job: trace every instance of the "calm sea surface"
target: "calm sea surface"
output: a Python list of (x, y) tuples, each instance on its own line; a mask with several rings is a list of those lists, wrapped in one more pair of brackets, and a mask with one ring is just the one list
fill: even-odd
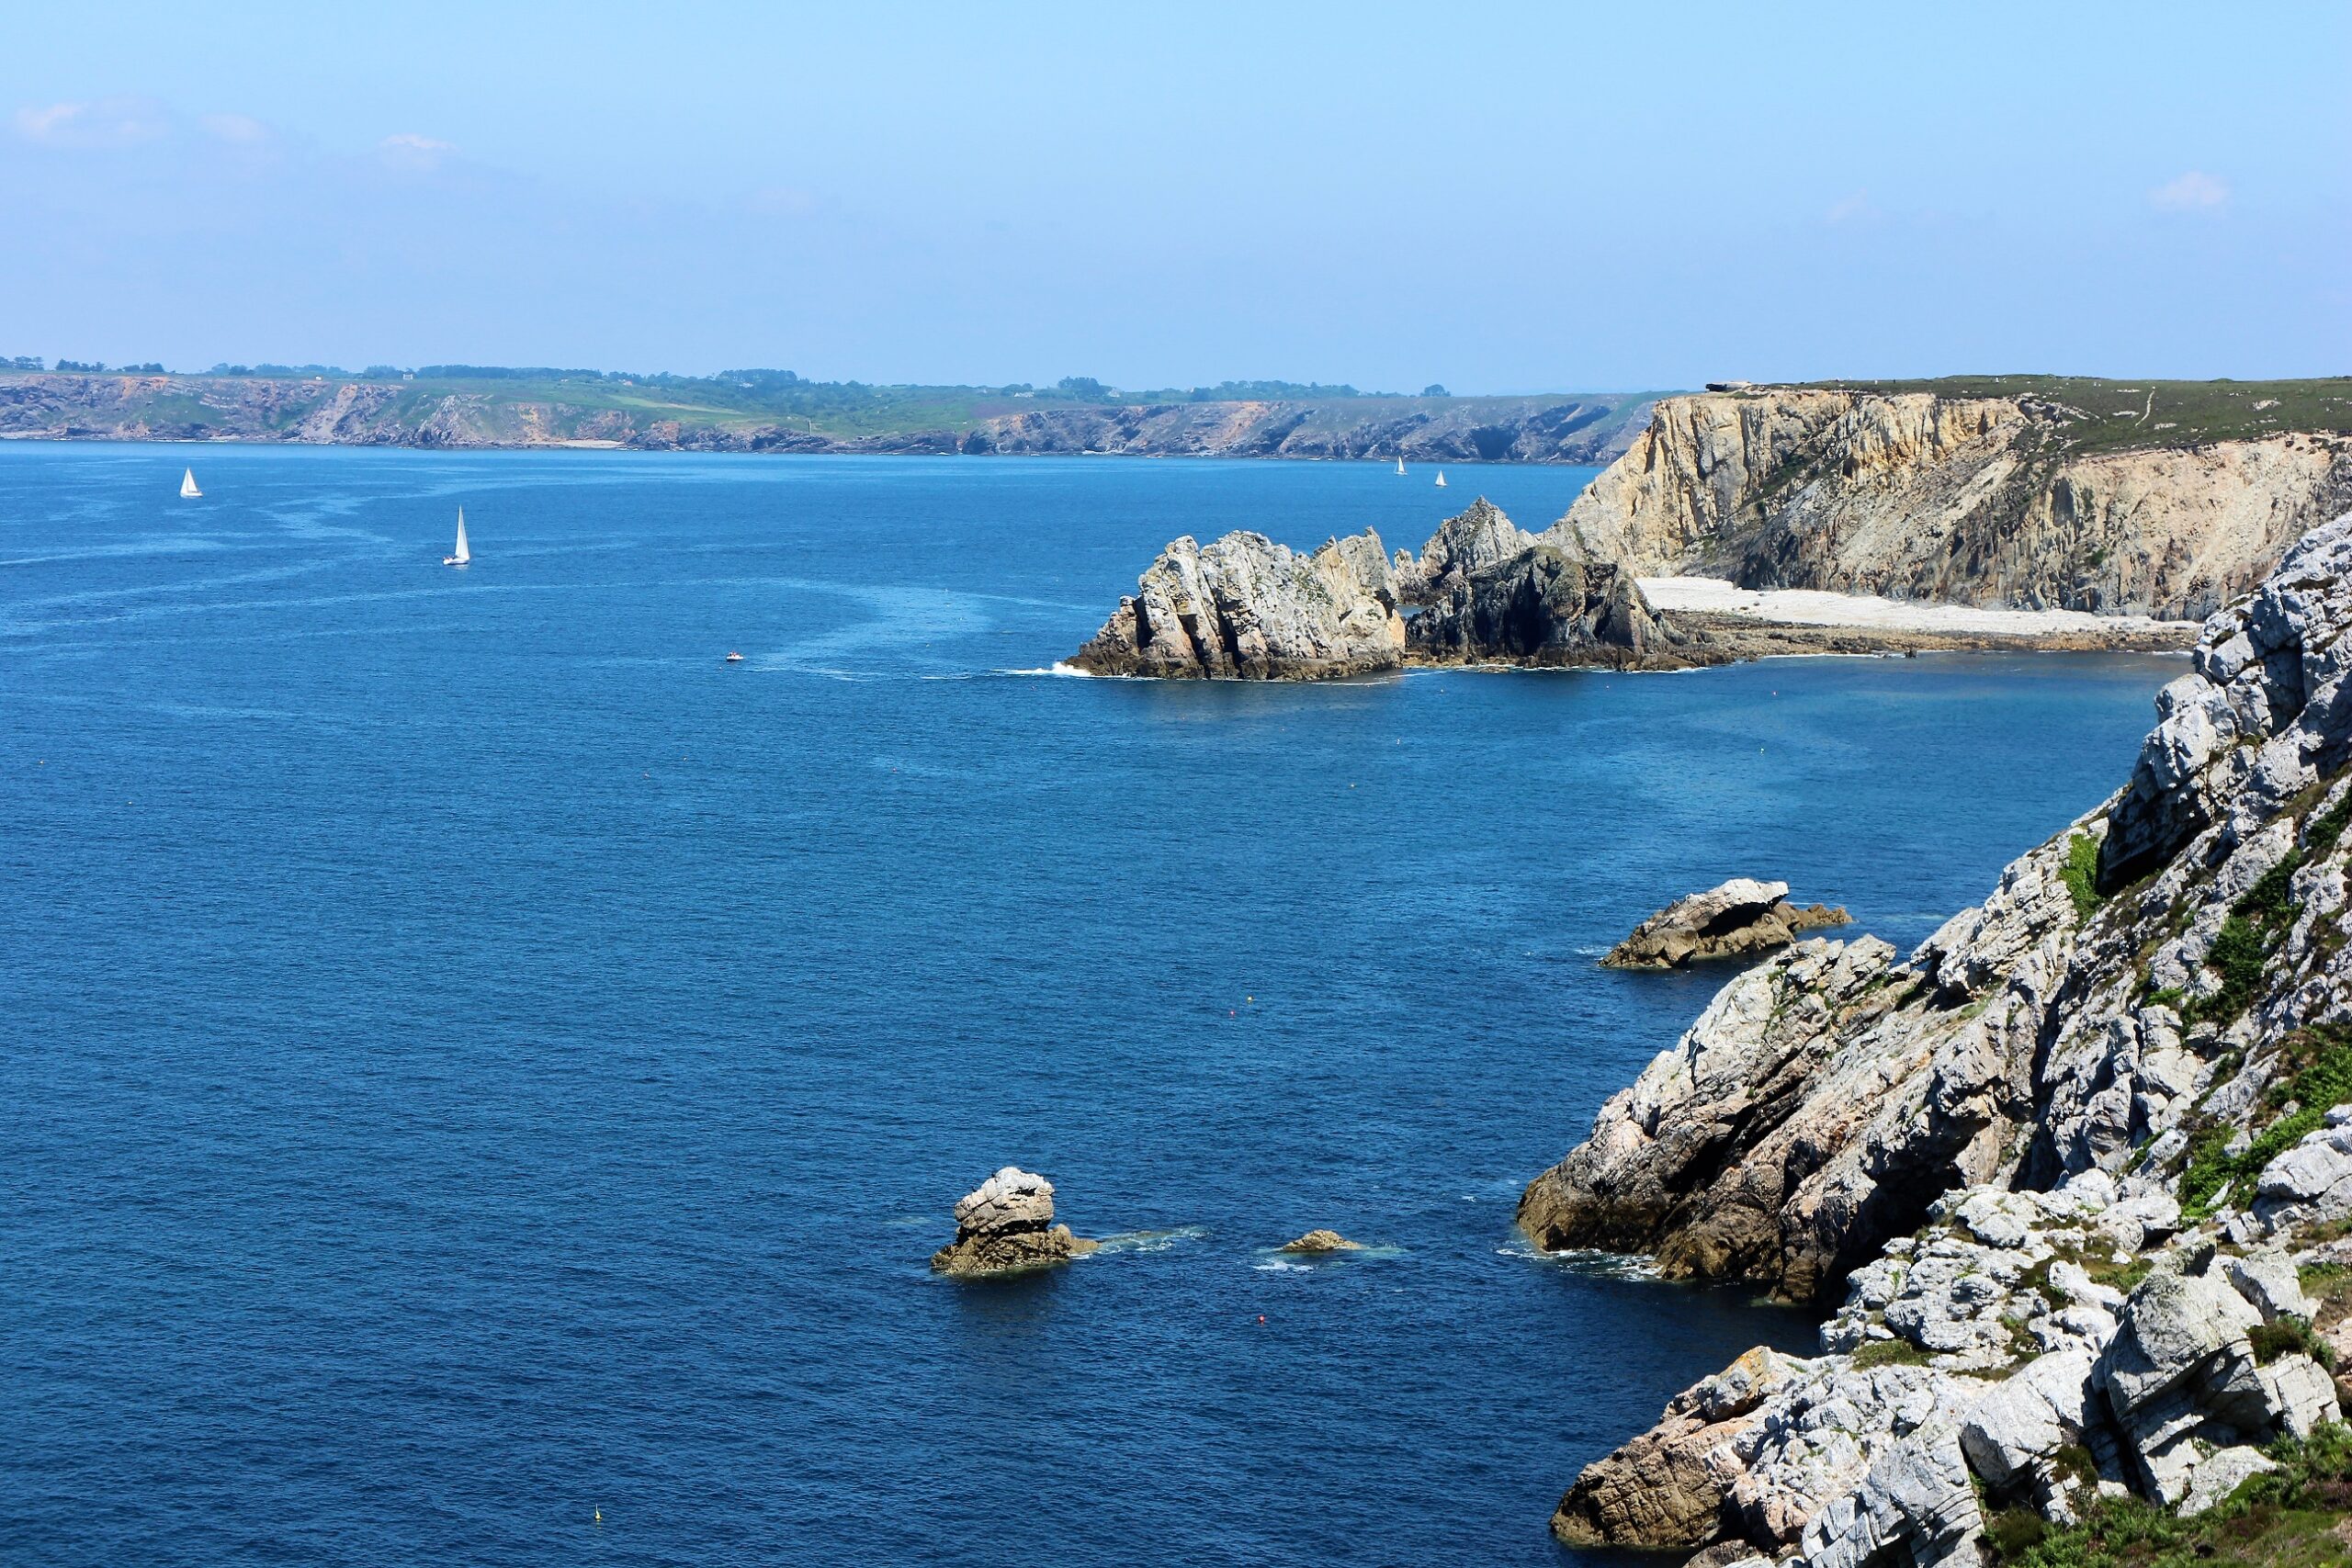
[[(1482, 490), (1533, 528), (1562, 512), (1589, 470), (1458, 469), (1447, 492), (1361, 464), (521, 455), (6, 444), (0, 463), (0, 1562), (21, 1563), (1556, 1563), (1544, 1518), (1578, 1466), (1652, 1420), (1668, 1395), (1754, 1342), (1809, 1346), (1802, 1318), (1529, 1250), (1511, 1230), (1513, 1200), (1724, 978), (1604, 974), (1597, 954), (1668, 897), (1738, 873), (1784, 878), (1905, 947), (2124, 775), (2169, 660), (2087, 657), (1781, 661), (1692, 675), (1432, 673), (1320, 688), (1135, 683), (1050, 675), (1170, 536), (1253, 526), (1299, 547), (1369, 524), (1406, 546)], [(1007, 1161), (1046, 1171), (1080, 1234), (1130, 1238), (1050, 1278), (966, 1287), (927, 1274), (954, 1199)], [(1317, 1224), (1378, 1245), (1374, 1255), (1297, 1268), (1269, 1249)], [(462, 501), (477, 563), (440, 567)]]

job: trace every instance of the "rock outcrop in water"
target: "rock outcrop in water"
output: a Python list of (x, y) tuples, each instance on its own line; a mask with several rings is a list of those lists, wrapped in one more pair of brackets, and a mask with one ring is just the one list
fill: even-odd
[(1231, 533), (1203, 547), (1188, 536), (1171, 543), (1140, 579), (1137, 594), (1129, 597), (1070, 661), (1079, 668), (1098, 674), (1246, 679), (1319, 680), (1399, 668), (1406, 641), (1396, 578), (1377, 536), (1368, 530), (1302, 556), (1255, 533)]
[(1757, 1371), (1762, 1352), (1676, 1399), (1658, 1427), (1589, 1468), (1565, 1497), (1554, 1529), (1571, 1543), (1749, 1551), (1828, 1568), (1971, 1562), (1994, 1508), (2028, 1509), (2064, 1521), (2101, 1485), (2197, 1510), (2268, 1464), (2257, 1450), (2340, 1416), (2338, 1391), (2312, 1347), (2352, 1333), (2352, 1290), (2307, 1297), (2297, 1266), (2352, 1262), (2336, 1232), (2352, 1220), (2352, 517), (2307, 536), (2256, 592), (2208, 621), (2190, 673), (2169, 687), (2129, 788), (2007, 869), (1986, 904), (1955, 917), (1904, 961), (1875, 938), (1805, 942), (1732, 981), (1678, 1043), (1600, 1110), (1590, 1138), (1527, 1189), (1521, 1221), (1542, 1244), (1648, 1251), (1674, 1277), (1758, 1280), (1789, 1299), (1841, 1303), (1821, 1333), (1822, 1355)]
[(1339, 1252), (1362, 1250), (1362, 1244), (1347, 1239), (1338, 1232), (1326, 1228), (1317, 1228), (1309, 1231), (1283, 1245), (1281, 1250), (1285, 1253), (1300, 1255), (1320, 1255)]
[(951, 1244), (936, 1251), (930, 1263), (933, 1270), (959, 1277), (982, 1277), (1050, 1267), (1095, 1249), (1097, 1243), (1074, 1236), (1067, 1225), (1054, 1223), (1054, 1188), (1045, 1178), (1010, 1166), (1001, 1168), (956, 1204), (956, 1236)]
[(2102, 446), (2101, 415), (2046, 399), (1794, 388), (1661, 399), (1645, 431), (1546, 534), (1652, 577), (1695, 571), (1756, 588), (1808, 588), (1966, 604), (2196, 618), (2251, 588), (2301, 533), (2352, 505), (2352, 439), (2327, 430), (2164, 445), (2162, 413), (2123, 450)]
[(1631, 575), (1520, 531), (1484, 498), (1441, 525), (1419, 559), (1401, 550), (1391, 564), (1372, 532), (1331, 541), (1305, 558), (1256, 534), (1237, 531), (1203, 547), (1187, 536), (1169, 545), (1102, 627), (1070, 661), (1091, 673), (1150, 676), (1314, 680), (1394, 669), (1405, 664), (1502, 660), (1534, 665), (1675, 668), (1727, 658), (1699, 639), (1676, 635), (1652, 610)]
[(1790, 944), (1800, 931), (1849, 923), (1846, 909), (1820, 905), (1801, 908), (1788, 900), (1788, 884), (1737, 877), (1703, 892), (1687, 895), (1644, 920), (1600, 961), (1606, 968), (1668, 969), (1693, 963), (1747, 956)]

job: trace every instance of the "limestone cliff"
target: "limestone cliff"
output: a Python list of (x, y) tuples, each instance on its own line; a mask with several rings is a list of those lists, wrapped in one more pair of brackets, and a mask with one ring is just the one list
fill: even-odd
[[(1838, 1303), (1817, 1359), (1739, 1365), (1678, 1399), (1658, 1428), (1585, 1472), (1554, 1522), (1564, 1540), (1798, 1555), (1815, 1568), (1972, 1561), (1990, 1504), (2070, 1519), (2099, 1483), (2194, 1510), (2271, 1464), (2258, 1447), (2338, 1417), (2339, 1395), (2312, 1346), (2334, 1334), (2352, 1350), (2352, 1293), (2306, 1298), (2296, 1265), (2352, 1263), (2339, 1235), (2352, 1221), (2352, 516), (2307, 536), (2255, 592), (2208, 620), (2190, 672), (2167, 688), (2130, 785), (2009, 869), (1984, 905), (1958, 915), (1904, 961), (1876, 939), (1805, 942), (1727, 985), (1689, 1032), (1599, 1112), (1589, 1139), (1527, 1189), (1520, 1217), (1543, 1245), (1652, 1251), (1668, 1275), (1761, 1280), (1790, 1298)], [(1670, 1480), (1672, 1497), (1635, 1499), (1629, 1477)]]
[(2043, 397), (1792, 389), (1671, 397), (1656, 404), (1647, 428), (1547, 534), (1649, 575), (1702, 572), (1756, 588), (1797, 587), (1980, 604), (2199, 617), (2254, 585), (2299, 536), (2352, 504), (2352, 442), (2337, 427), (2217, 441), (2169, 436), (2170, 423), (2154, 419), (2126, 445), (2102, 423), (2156, 406), (2095, 412)]

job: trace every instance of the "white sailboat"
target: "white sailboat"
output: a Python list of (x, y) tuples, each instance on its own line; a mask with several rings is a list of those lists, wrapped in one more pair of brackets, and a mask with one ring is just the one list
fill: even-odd
[(1399, 456), (1396, 462), (1395, 472), (1398, 477), (1406, 476), (1407, 468), (1404, 459)]
[(1445, 488), (1447, 483), (1442, 469), (1439, 469), (1434, 483), (1437, 488)]
[(444, 566), (462, 567), (468, 564), (470, 559), (462, 506), (458, 510), (454, 552), (444, 558)]
[(184, 476), (177, 494), (184, 499), (192, 499), (200, 498), (203, 493), (198, 486), (193, 477), (192, 468), (184, 468)]

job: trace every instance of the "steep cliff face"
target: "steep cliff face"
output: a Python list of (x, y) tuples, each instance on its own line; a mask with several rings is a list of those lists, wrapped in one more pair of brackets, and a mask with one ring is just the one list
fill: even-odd
[(2352, 439), (2326, 432), (2127, 450), (2086, 450), (2083, 412), (2043, 399), (1802, 389), (1671, 397), (1657, 403), (1648, 428), (1550, 531), (1650, 576), (1699, 571), (1754, 587), (1800, 587), (1981, 604), (2200, 617), (2256, 583), (2295, 538), (2352, 503)]
[[(1875, 939), (1805, 942), (1727, 985), (1683, 1038), (1600, 1111), (1590, 1138), (1528, 1188), (1521, 1220), (1544, 1245), (1653, 1251), (1668, 1275), (1760, 1280), (1792, 1299), (1839, 1301), (1817, 1359), (1691, 1390), (1657, 1430), (1586, 1472), (1555, 1525), (1569, 1541), (1696, 1547), (1722, 1541), (1826, 1568), (1966, 1560), (1985, 1527), (1984, 1501), (2072, 1519), (2096, 1482), (2188, 1508), (2208, 1505), (2267, 1464), (2256, 1447), (2337, 1417), (2338, 1393), (2307, 1347), (2334, 1333), (2352, 1350), (2352, 1302), (2306, 1299), (2296, 1265), (2350, 1263), (2352, 1117), (2352, 516), (2308, 535), (2254, 592), (2207, 622), (2189, 673), (2167, 688), (2131, 784), (2106, 805), (2009, 867), (1986, 904), (1957, 916), (1904, 962)], [(1626, 1475), (1671, 1450), (1677, 1496), (1647, 1513), (1623, 1500)]]

